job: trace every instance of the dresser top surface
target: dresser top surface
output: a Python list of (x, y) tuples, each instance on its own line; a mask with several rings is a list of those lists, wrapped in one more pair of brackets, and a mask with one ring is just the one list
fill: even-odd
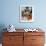
[(24, 29), (16, 29), (16, 31), (14, 32), (8, 32), (7, 30), (7, 33), (18, 33), (16, 32), (20, 33), (18, 32), (22, 33), (23, 32), (28, 33), (28, 32), (31, 33), (46, 33), (43, 31), (28, 31), (26, 32)]

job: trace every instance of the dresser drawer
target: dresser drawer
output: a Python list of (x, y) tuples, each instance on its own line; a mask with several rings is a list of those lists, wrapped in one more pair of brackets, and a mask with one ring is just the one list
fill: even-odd
[(14, 44), (4, 44), (1, 46), (17, 46)]
[(44, 44), (32, 44), (32, 46), (44, 46)]
[(32, 43), (35, 44), (43, 44), (44, 42), (44, 36), (32, 36)]
[(3, 35), (8, 36), (23, 36), (23, 32), (4, 32)]
[(3, 39), (3, 43), (7, 43), (5, 44), (10, 43), (14, 43), (19, 41), (19, 42), (23, 41), (23, 36), (4, 36)]
[(23, 44), (19, 43), (20, 44), (16, 43), (18, 44), (14, 43), (13, 44), (7, 43), (9, 44), (4, 44), (1, 46), (23, 46)]
[(24, 36), (32, 36), (30, 35), (35, 36), (42, 36), (40, 35), (44, 36), (46, 34), (43, 32), (26, 32), (25, 31)]

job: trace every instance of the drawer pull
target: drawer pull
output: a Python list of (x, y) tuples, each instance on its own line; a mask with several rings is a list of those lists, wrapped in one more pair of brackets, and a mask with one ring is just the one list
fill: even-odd
[(37, 39), (33, 39), (31, 40), (35, 40)]
[(8, 39), (13, 40), (11, 38)]
[(9, 40), (13, 40), (13, 38), (9, 38)]

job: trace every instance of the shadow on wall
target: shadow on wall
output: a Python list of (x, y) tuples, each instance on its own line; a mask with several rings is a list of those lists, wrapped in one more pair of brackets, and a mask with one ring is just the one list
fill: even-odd
[(4, 31), (3, 29), (7, 27), (3, 24), (0, 24), (0, 43), (2, 43), (2, 38), (3, 34), (1, 34), (7, 30)]

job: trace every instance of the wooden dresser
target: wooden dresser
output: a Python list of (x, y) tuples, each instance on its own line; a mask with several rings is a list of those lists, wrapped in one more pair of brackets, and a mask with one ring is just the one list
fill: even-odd
[(5, 46), (44, 46), (44, 43), (45, 39), (44, 41), (45, 37), (44, 38), (45, 34), (44, 32), (3, 32), (3, 40), (2, 45)]

